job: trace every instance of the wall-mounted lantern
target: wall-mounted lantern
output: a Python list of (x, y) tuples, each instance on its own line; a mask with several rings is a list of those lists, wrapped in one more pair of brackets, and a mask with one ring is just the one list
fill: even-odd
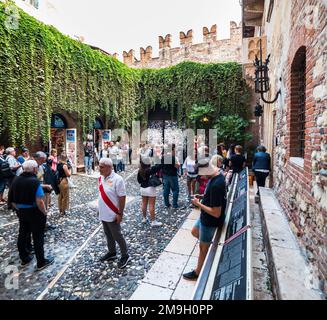
[(268, 56), (265, 62), (263, 64), (262, 55), (262, 41), (260, 37), (260, 59), (256, 56), (254, 63), (255, 69), (255, 92), (260, 94), (261, 96), (262, 101), (266, 103), (271, 104), (277, 101), (278, 97), (281, 93), (281, 90), (278, 91), (274, 99), (271, 101), (266, 100), (263, 95), (270, 90), (270, 82), (268, 72), (269, 70), (268, 65), (270, 61), (270, 53)]

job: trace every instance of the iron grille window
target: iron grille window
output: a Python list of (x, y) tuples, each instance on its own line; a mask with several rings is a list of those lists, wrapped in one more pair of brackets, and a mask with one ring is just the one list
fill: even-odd
[(299, 85), (298, 110), (298, 123), (299, 133), (298, 131), (299, 137), (299, 154), (301, 158), (304, 158), (305, 142), (305, 104), (306, 96), (305, 89), (306, 91), (305, 78), (305, 62), (304, 60), (303, 72), (300, 73)]
[(306, 47), (301, 47), (296, 54), (292, 64), (292, 82), (291, 89), (292, 87), (291, 100), (291, 140), (290, 142), (291, 156), (304, 158), (305, 150), (305, 135), (306, 119), (305, 115), (306, 109)]

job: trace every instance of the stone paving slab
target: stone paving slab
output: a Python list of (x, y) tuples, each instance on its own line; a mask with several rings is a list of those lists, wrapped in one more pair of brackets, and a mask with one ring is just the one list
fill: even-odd
[(322, 299), (321, 293), (313, 288), (310, 279), (312, 275), (307, 264), (305, 259), (291, 230), (287, 220), (274, 194), (272, 189), (264, 188), (260, 187), (260, 202), (264, 224), (264, 240), (268, 249), (268, 256), (270, 271), (273, 277), (273, 287), (278, 299), (283, 300), (309, 300)]
[(193, 209), (189, 215), (188, 214), (188, 219), (197, 220), (200, 216), (200, 210), (196, 209)]
[(185, 229), (191, 231), (194, 225), (194, 223), (195, 221), (191, 219), (187, 218), (183, 224), (182, 223), (181, 229)]
[(154, 285), (147, 283), (142, 283), (136, 290), (131, 297), (130, 300), (170, 300), (173, 293), (173, 290)]
[(196, 244), (197, 240), (191, 233), (189, 230), (185, 229), (180, 229), (165, 249), (165, 251), (175, 253), (182, 254), (190, 256)]
[(267, 223), (269, 226), (269, 240), (273, 246), (291, 249), (295, 250), (299, 250), (299, 247), (296, 241), (294, 236), (291, 232), (287, 221), (285, 217), (281, 215), (277, 215), (270, 212), (270, 213), (265, 214), (266, 225)]
[(189, 258), (188, 256), (164, 251), (160, 256), (144, 279), (143, 278), (143, 282), (148, 283), (170, 289), (174, 290), (178, 283), (181, 275), (187, 263)]
[(321, 298), (318, 293), (313, 291), (310, 287), (310, 272), (303, 258), (297, 250), (273, 246), (273, 257), (277, 275), (280, 299), (285, 300), (320, 300)]
[[(181, 277), (173, 294), (171, 298), (173, 300), (190, 300), (192, 299), (194, 288), (195, 290), (196, 281), (185, 280), (183, 277)], [(197, 257), (191, 256), (188, 261), (183, 271), (183, 273), (188, 272), (196, 268), (197, 263), (198, 259)]]

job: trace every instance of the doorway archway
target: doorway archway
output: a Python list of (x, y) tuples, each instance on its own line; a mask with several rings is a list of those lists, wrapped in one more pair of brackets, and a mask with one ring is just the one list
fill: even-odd
[(56, 149), (59, 156), (65, 149), (66, 143), (66, 136), (67, 122), (63, 115), (56, 113), (58, 114), (53, 114), (51, 118), (51, 149)]

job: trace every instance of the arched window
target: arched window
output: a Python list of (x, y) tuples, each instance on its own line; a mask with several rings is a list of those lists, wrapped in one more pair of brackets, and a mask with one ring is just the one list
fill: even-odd
[(51, 128), (56, 128), (63, 129), (67, 128), (67, 124), (65, 119), (62, 115), (58, 114), (53, 114), (51, 120)]
[(291, 94), (290, 117), (290, 156), (304, 158), (305, 148), (305, 123), (306, 121), (305, 116), (306, 94), (306, 47), (302, 46), (295, 55), (291, 68)]

